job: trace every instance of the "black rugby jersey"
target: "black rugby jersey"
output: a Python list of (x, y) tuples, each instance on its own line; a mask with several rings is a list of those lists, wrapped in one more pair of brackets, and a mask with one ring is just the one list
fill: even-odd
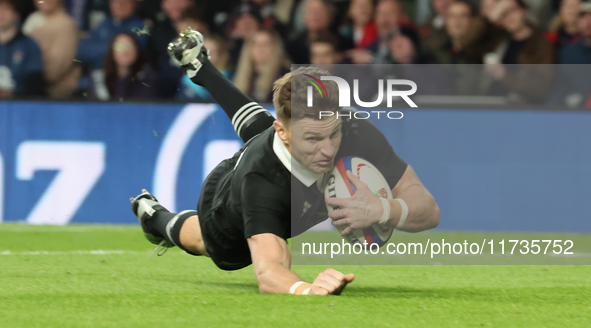
[[(342, 139), (340, 147), (335, 158), (335, 162), (342, 158), (349, 156), (361, 157), (376, 166), (383, 175), (392, 189), (396, 185), (404, 173), (408, 165), (393, 150), (386, 138), (378, 128), (367, 119), (342, 118)], [(319, 223), (327, 219), (328, 210), (324, 201), (324, 186), (330, 172), (322, 175), (314, 174), (294, 161), (292, 165), (294, 168), (292, 176), (291, 202), (292, 206), (292, 236), (299, 235)], [(341, 110), (342, 114), (346, 115), (349, 110)], [(300, 166), (301, 172), (296, 169)]]
[[(328, 218), (322, 186), (325, 175), (318, 175), (304, 168), (292, 158), (287, 149), (276, 134), (274, 128), (270, 127), (260, 134), (247, 142), (242, 148), (227, 164), (227, 171), (216, 183), (211, 209), (217, 218), (212, 222), (218, 231), (224, 235), (229, 243), (246, 245), (246, 238), (260, 233), (271, 233), (285, 239), (298, 235)], [(395, 186), (407, 168), (407, 164), (395, 153), (385, 137), (369, 120), (344, 118), (342, 124), (342, 143), (334, 161), (347, 156), (355, 156), (363, 158), (375, 165), (385, 177), (391, 188)]]

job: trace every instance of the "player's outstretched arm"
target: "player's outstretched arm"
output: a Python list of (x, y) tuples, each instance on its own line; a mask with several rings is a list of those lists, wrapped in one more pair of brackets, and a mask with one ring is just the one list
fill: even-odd
[(312, 284), (305, 282), (290, 270), (291, 256), (287, 242), (283, 239), (271, 233), (264, 233), (252, 236), (247, 239), (251, 253), (255, 273), (258, 283), (260, 292), (265, 294), (282, 293), (291, 293), (297, 295), (307, 294), (312, 295), (339, 295), (349, 282), (353, 282), (354, 274), (345, 275), (333, 269), (329, 269), (320, 273), (316, 279)]
[(217, 102), (224, 110), (230, 119), (239, 137), (246, 141), (273, 125), (274, 119), (268, 111), (241, 92), (238, 88), (214, 67), (214, 65), (209, 61), (206, 50), (203, 45), (203, 36), (198, 32), (190, 29), (187, 31), (183, 32), (178, 40), (170, 44), (168, 48), (172, 56), (180, 62), (183, 69), (193, 82), (206, 88)]

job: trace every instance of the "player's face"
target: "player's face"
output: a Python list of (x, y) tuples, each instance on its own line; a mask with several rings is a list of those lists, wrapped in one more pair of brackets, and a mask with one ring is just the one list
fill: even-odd
[(317, 120), (310, 118), (305, 118), (292, 122), (291, 127), (291, 154), (298, 162), (313, 172), (322, 174), (327, 172), (333, 168), (334, 164), (334, 160), (340, 145), (342, 137), (341, 128), (341, 120), (334, 117), (329, 117), (321, 120)]

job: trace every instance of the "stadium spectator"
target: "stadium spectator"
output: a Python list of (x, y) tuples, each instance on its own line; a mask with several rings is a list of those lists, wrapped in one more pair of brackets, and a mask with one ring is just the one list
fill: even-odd
[(454, 0), (433, 0), (432, 4), (434, 12), (429, 18), (426, 23), (421, 26), (419, 30), (423, 43), (427, 49), (432, 50), (440, 48), (447, 41), (447, 37), (445, 25), (445, 21), (447, 14), (447, 10)]
[(230, 66), (232, 70), (235, 70), (238, 63), (242, 48), (245, 42), (252, 37), (252, 35), (262, 27), (263, 20), (260, 14), (260, 7), (255, 3), (251, 1), (245, 1), (237, 6), (235, 9), (229, 24), (227, 33), (229, 41)]
[(180, 33), (190, 28), (197, 31), (201, 33), (205, 36), (207, 36), (209, 32), (209, 27), (204, 17), (204, 11), (197, 7), (193, 6), (184, 11), (179, 19), (175, 23), (175, 28), (178, 33)]
[(579, 40), (579, 26), (578, 22), (579, 18), (579, 7), (581, 3), (581, 0), (562, 0), (560, 6), (560, 11), (550, 23), (549, 28), (548, 38), (560, 48), (567, 45), (575, 43)]
[(6, 99), (14, 97), (29, 96), (41, 96), (45, 94), (45, 81), (43, 75), (43, 65), (41, 52), (37, 44), (31, 39), (23, 35), (20, 31), (18, 27), (19, 14), (14, 0), (0, 0), (0, 99)]
[[(287, 23), (289, 19), (289, 12), (292, 6), (294, 1), (281, 1), (282, 3), (272, 0), (253, 0), (259, 6), (260, 10), (260, 14), (262, 21), (262, 28), (264, 29), (273, 30), (279, 33), (282, 38), (285, 38), (287, 36), (287, 32), (285, 23)], [(281, 19), (279, 19), (275, 16), (279, 15), (277, 14), (285, 16)]]
[(508, 35), (497, 47), (494, 52), (498, 55), (503, 64), (551, 64), (555, 62), (555, 52), (552, 44), (546, 38), (543, 31), (538, 29), (529, 23), (527, 17), (528, 7), (523, 0), (500, 0), (496, 6), (492, 15), (494, 21), (506, 31)]
[(47, 85), (47, 92), (49, 97), (62, 99), (68, 97), (77, 89), (79, 80), (81, 73), (81, 67), (74, 61), (77, 49), (78, 41), (78, 30), (73, 20), (67, 13), (65, 9), (63, 0), (46, 0), (42, 1), (35, 1), (38, 11), (30, 15), (23, 26), (23, 33), (32, 38), (38, 43), (42, 51), (44, 66), (44, 74)]
[(389, 52), (389, 48), (388, 43), (394, 34), (398, 29), (404, 14), (402, 10), (402, 7), (398, 1), (394, 0), (383, 0), (378, 3), (375, 12), (375, 21), (378, 35), (376, 40), (366, 49), (354, 49), (347, 52), (347, 55), (354, 64), (367, 64), (372, 63), (379, 64), (388, 62)]
[(501, 0), (494, 9), (490, 17), (506, 31), (509, 35), (499, 43), (493, 52), (486, 55), (485, 62), (485, 72), (491, 78), (490, 93), (494, 95), (506, 96), (510, 101), (519, 103), (528, 102), (533, 102), (537, 103), (545, 101), (550, 90), (552, 79), (552, 67), (545, 65), (526, 65), (530, 64), (554, 64), (556, 56), (553, 44), (546, 39), (544, 32), (536, 28), (529, 23), (527, 17), (528, 6), (521, 0)]
[(128, 31), (132, 31), (137, 34), (140, 45), (142, 49), (146, 48), (148, 42), (149, 32), (145, 30), (146, 27), (142, 19), (135, 15), (137, 4), (137, 0), (109, 0), (109, 7), (112, 15), (106, 18), (101, 24), (94, 29), (80, 42), (76, 58), (92, 70), (100, 69), (103, 63), (109, 47), (109, 43), (115, 35)]
[(472, 43), (474, 40), (468, 39), (470, 29), (476, 17), (476, 9), (469, 0), (455, 0), (448, 8), (445, 19), (446, 41), (432, 51), (438, 62), (444, 64), (476, 64), (482, 56), (474, 55), (474, 51)]
[[(555, 105), (573, 107), (578, 107), (582, 106), (591, 93), (591, 65), (591, 47), (591, 3), (581, 3), (580, 8), (579, 33), (581, 34), (581, 40), (574, 44), (565, 46), (561, 51), (559, 64), (570, 64), (570, 65), (558, 65), (559, 76), (555, 84), (555, 88), (548, 100), (548, 104)], [(588, 106), (590, 100), (586, 101)]]
[(338, 45), (338, 40), (335, 36), (330, 34), (325, 34), (327, 35), (322, 35), (312, 42), (310, 46), (310, 52), (311, 64), (316, 65), (324, 65), (345, 64), (349, 62), (342, 62), (343, 58), (342, 54), (339, 50)]
[(480, 0), (479, 5), (479, 11), (481, 16), (486, 18), (490, 21), (492, 21), (491, 16), (497, 3), (500, 1), (498, 0)]
[(533, 25), (541, 28), (548, 26), (550, 18), (551, 10), (551, 6), (550, 1), (546, 0), (524, 0), (524, 2), (528, 8), (528, 21)]
[(91, 99), (108, 100), (130, 100), (153, 99), (159, 97), (158, 78), (154, 71), (149, 65), (146, 54), (143, 52), (135, 35), (129, 32), (124, 32), (116, 35), (111, 42), (104, 64), (104, 79), (93, 79), (94, 85), (90, 92)]
[(162, 0), (161, 4), (162, 14), (157, 16), (161, 19), (155, 22), (150, 42), (150, 53), (158, 60), (169, 57), (167, 50), (168, 45), (178, 34), (176, 26), (177, 21), (182, 17), (184, 12), (195, 5), (194, 0)]
[(66, 10), (71, 17), (75, 24), (78, 29), (86, 31), (89, 29), (90, 17), (90, 12), (94, 0), (64, 0), (64, 6)]
[[(294, 24), (295, 18), (294, 18), (298, 3), (298, 0), (284, 0), (280, 1), (272, 1), (269, 3), (273, 5), (272, 15), (274, 27), (279, 29), (279, 32), (286, 41), (288, 33), (294, 30)], [(268, 19), (266, 15), (266, 10), (263, 6), (262, 13), (265, 26), (268, 26)]]
[[(304, 3), (304, 18), (306, 29), (302, 32), (290, 40), (287, 44), (287, 49), (292, 61), (296, 64), (306, 64), (310, 63), (310, 43), (323, 34), (332, 32), (330, 29), (334, 19), (335, 9), (330, 3), (325, 0), (306, 0)], [(343, 50), (353, 48), (353, 44), (343, 39), (339, 39), (339, 48)]]
[(418, 33), (413, 29), (401, 26), (388, 43), (389, 54), (388, 63), (403, 64), (435, 64), (437, 63), (434, 57), (422, 50), (421, 44)]
[(365, 48), (374, 43), (377, 38), (377, 28), (374, 19), (374, 14), (375, 0), (352, 0), (349, 7), (346, 24), (340, 28), (340, 33), (342, 37), (349, 40), (349, 42), (354, 44), (356, 48)]
[(560, 64), (591, 64), (591, 2), (590, 2), (580, 4), (580, 19), (578, 25), (579, 33), (581, 36), (580, 40), (576, 43), (571, 45), (565, 46), (560, 53)]
[(290, 71), (290, 63), (285, 54), (280, 37), (277, 33), (267, 30), (260, 30), (254, 34), (251, 40), (247, 41), (243, 48), (237, 68), (234, 82), (237, 88), (254, 100), (260, 102), (271, 102), (273, 93), (272, 87), (274, 80)]
[(464, 38), (464, 41), (471, 46), (469, 47), (464, 47), (466, 51), (477, 58), (477, 63), (484, 63), (484, 54), (493, 52), (496, 48), (506, 36), (507, 32), (499, 26), (500, 24), (500, 15), (496, 9), (499, 0), (481, 0), (479, 10), (480, 15), (473, 18), (467, 33)]
[(397, 72), (395, 77), (398, 78), (408, 79), (421, 86), (416, 94), (424, 94), (435, 95), (450, 94), (454, 87), (449, 83), (450, 77), (446, 68), (438, 65), (436, 59), (428, 52), (424, 51), (421, 45), (419, 36), (416, 30), (408, 27), (401, 27), (398, 32), (394, 35), (389, 43), (389, 56), (384, 64), (405, 64), (398, 66), (393, 70)]
[[(209, 53), (210, 58), (209, 59), (216, 69), (222, 73), (227, 79), (231, 80), (232, 76), (228, 66), (229, 62), (229, 54), (225, 40), (221, 37), (216, 35), (207, 37), (204, 40), (204, 44)], [(207, 90), (191, 81), (189, 77), (183, 74), (179, 91), (175, 97), (177, 100), (207, 102), (214, 102), (214, 100)]]
[[(149, 46), (152, 64), (157, 69), (160, 80), (160, 95), (167, 99), (174, 98), (178, 91), (181, 79), (183, 75), (178, 63), (171, 58), (167, 51), (168, 44), (176, 38), (181, 24), (177, 24), (180, 20), (189, 21), (199, 20), (202, 15), (202, 8), (195, 6), (195, 0), (163, 0), (161, 4), (162, 14), (157, 17), (161, 18), (155, 23)], [(193, 26), (194, 29), (203, 28), (203, 26)]]

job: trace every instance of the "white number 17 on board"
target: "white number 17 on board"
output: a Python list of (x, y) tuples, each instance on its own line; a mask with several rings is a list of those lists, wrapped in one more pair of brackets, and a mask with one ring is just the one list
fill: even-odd
[(28, 181), (33, 180), (35, 172), (45, 170), (58, 171), (58, 173), (32, 210), (27, 218), (27, 222), (31, 224), (41, 224), (64, 225), (71, 220), (99, 179), (104, 171), (106, 148), (104, 144), (99, 142), (26, 141), (19, 145), (17, 152), (16, 175), (18, 179)]

